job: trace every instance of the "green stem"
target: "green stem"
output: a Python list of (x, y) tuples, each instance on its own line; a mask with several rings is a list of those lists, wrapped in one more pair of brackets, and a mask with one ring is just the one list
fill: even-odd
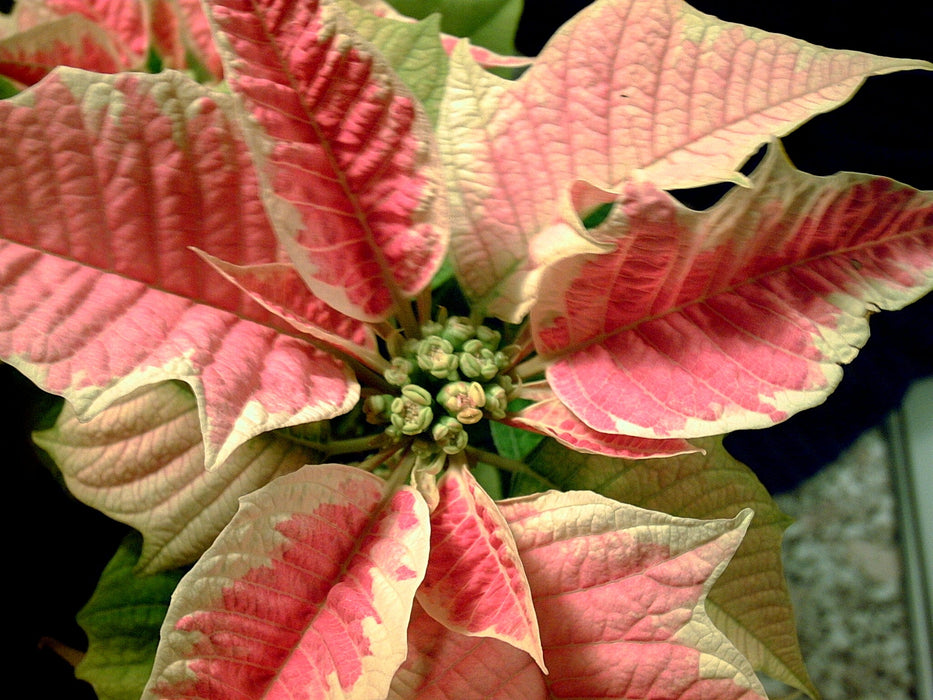
[[(410, 449), (406, 449), (402, 454), (390, 475), (386, 478), (387, 488), (387, 498), (391, 497), (400, 487), (409, 481), (416, 459), (415, 455)], [(399, 446), (392, 446), (398, 451)], [(405, 444), (406, 448), (410, 445)]]
[(417, 322), (421, 325), (431, 320), (431, 313), (432, 301), (431, 288), (430, 285), (423, 289), (416, 299)]
[(550, 363), (539, 355), (535, 355), (517, 365), (515, 368), (516, 375), (522, 379), (527, 379), (542, 375)]
[(391, 444), (384, 447), (378, 452), (369, 456), (356, 466), (359, 468), (369, 472), (373, 471), (389, 459), (405, 445), (399, 442), (398, 444)]
[[(352, 367), (356, 375), (358, 381), (368, 387), (379, 390), (384, 393), (388, 393), (394, 390), (392, 386), (386, 381), (383, 375), (374, 371), (370, 368), (359, 363), (352, 363)], [(385, 366), (388, 367), (388, 362)]]
[(518, 376), (522, 376), (518, 371), (523, 366), (519, 363), (527, 364), (528, 357), (535, 351), (529, 323), (527, 320), (522, 323), (514, 337), (510, 342), (511, 345), (516, 345), (520, 348), (509, 364), (501, 372), (506, 373), (514, 371), (515, 369)]
[[(468, 461), (463, 451), (450, 455), (448, 459), (450, 465), (465, 469), (469, 467)], [(482, 452), (484, 451), (477, 449), (478, 452)]]
[(384, 434), (368, 435), (360, 437), (321, 442), (299, 437), (286, 431), (279, 431), (281, 436), (294, 443), (299, 444), (322, 454), (324, 458), (340, 455), (371, 451), (384, 445), (386, 437)]
[(473, 324), (478, 327), (483, 321), (486, 317), (485, 312), (485, 307), (482, 307), (477, 304), (471, 304), (471, 308), (470, 319)]
[(496, 453), (479, 448), (467, 446), (466, 451), (470, 456), (477, 460), (514, 474), (521, 474), (532, 477), (539, 481), (547, 487), (560, 490), (560, 487), (522, 462), (504, 457)]
[(391, 337), (399, 333), (398, 329), (387, 321), (383, 321), (381, 322), (369, 324), (373, 331), (384, 341), (388, 342)]
[(415, 338), (420, 337), (420, 326), (416, 318), (414, 310), (411, 304), (408, 300), (401, 300), (396, 305), (396, 318), (402, 330), (408, 338)]
[(325, 451), (328, 456), (347, 454), (367, 451), (384, 446), (386, 437), (383, 433), (376, 435), (368, 435), (360, 437), (337, 440), (328, 442), (325, 446)]

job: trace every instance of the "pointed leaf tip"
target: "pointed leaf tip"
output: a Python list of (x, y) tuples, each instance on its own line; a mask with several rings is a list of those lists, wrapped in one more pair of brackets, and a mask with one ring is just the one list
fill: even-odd
[(582, 179), (615, 193), (638, 170), (663, 189), (684, 188), (742, 179), (737, 170), (746, 159), (771, 138), (786, 134), (816, 114), (831, 110), (849, 99), (866, 77), (900, 70), (933, 69), (931, 63), (822, 48), (799, 40), (716, 19), (678, 0), (608, 0), (592, 3), (559, 30), (520, 79), (508, 83), (482, 70), (465, 50), (454, 50), (438, 130), (452, 201), (464, 210), (452, 220), (451, 251), (458, 275), (468, 295), (490, 313), (518, 323), (534, 303), (536, 265), (529, 258), (529, 247), (537, 235), (561, 216), (562, 200), (571, 184)]
[(418, 593), (419, 604), (433, 617), (451, 630), (464, 635), (497, 638), (527, 652), (542, 669), (546, 670), (531, 594), (519, 555), (507, 523), (494, 503), (465, 467), (450, 466), (438, 483), (439, 502), (431, 517), (431, 552), (425, 580)]
[(549, 398), (537, 402), (503, 419), (502, 423), (552, 437), (560, 443), (578, 452), (632, 459), (645, 459), (697, 452), (701, 451), (683, 439), (654, 439), (599, 432), (591, 428), (570, 411), (553, 393)]
[(360, 470), (342, 465), (311, 466), (280, 478), (243, 499), (240, 510), (216, 542), (180, 583), (162, 629), (162, 640), (144, 700), (240, 694), (246, 697), (386, 697), (393, 673), (406, 657), (406, 630), (415, 593), (427, 565), (429, 514), (423, 498), (406, 486), (390, 494), (384, 481)]
[(155, 76), (124, 72), (110, 77), (61, 67), (42, 82), (0, 105), (0, 199), (0, 289), (9, 323), (0, 332), (0, 355), (48, 392), (65, 396), (85, 420), (141, 386), (176, 379), (189, 383), (198, 399), (208, 467), (223, 461), (245, 440), (271, 429), (329, 418), (351, 409), (360, 392), (349, 368), (317, 348), (198, 260), (191, 247), (226, 255), (242, 265), (275, 261), (279, 246), (258, 196), (258, 184), (229, 99), (172, 70)]
[(535, 700), (558, 697), (662, 697), (674, 700), (764, 700), (764, 692), (750, 665), (711, 623), (703, 608), (706, 595), (738, 546), (752, 516), (748, 510), (729, 520), (705, 521), (681, 519), (615, 502), (586, 491), (562, 493), (554, 492), (500, 502), (500, 509), (509, 523), (527, 573), (539, 621), (548, 675), (544, 675), (525, 652), (494, 637), (470, 637), (450, 631), (416, 605), (410, 629), (408, 657), (392, 682), (392, 700), (428, 697), (445, 697), (472, 700), (519, 698)]
[(619, 503), (590, 492), (548, 493), (500, 503), (514, 534), (531, 583), (550, 675), (545, 679), (552, 697), (650, 697), (763, 700), (765, 694), (750, 664), (712, 624), (704, 610), (707, 593), (730, 560), (751, 521), (752, 511), (745, 510), (729, 520), (705, 521), (681, 519)]
[(823, 400), (841, 379), (841, 364), (851, 361), (868, 337), (867, 315), (874, 310), (900, 308), (933, 289), (933, 196), (883, 178), (847, 173), (826, 177), (810, 176), (793, 168), (775, 144), (751, 177), (752, 188), (735, 188), (709, 211), (693, 212), (647, 182), (629, 183), (609, 219), (590, 235), (610, 249), (569, 255), (544, 270), (532, 321), (537, 351), (554, 359), (547, 369), (548, 384), (568, 408), (594, 430), (653, 438), (694, 437), (770, 425)]
[(782, 570), (781, 545), (783, 534), (790, 521), (780, 510), (752, 471), (729, 455), (723, 446), (722, 437), (695, 439), (691, 441), (704, 452), (652, 460), (628, 460), (576, 453), (554, 443), (545, 444), (535, 454), (530, 464), (534, 471), (564, 489), (590, 489), (618, 501), (682, 517), (707, 519), (728, 517), (744, 506), (754, 507), (755, 516), (731, 562), (710, 591), (707, 606), (711, 619), (750, 661), (755, 668), (816, 698), (819, 694), (808, 676), (797, 638), (793, 611), (784, 577), (774, 574)]

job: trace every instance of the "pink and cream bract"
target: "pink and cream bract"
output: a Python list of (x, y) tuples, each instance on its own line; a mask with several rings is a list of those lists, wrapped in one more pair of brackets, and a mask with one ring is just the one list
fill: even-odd
[[(36, 0), (22, 3), (0, 38), (0, 74), (21, 92), (0, 104), (0, 358), (67, 403), (53, 427), (35, 434), (75, 496), (142, 534), (138, 576), (192, 564), (161, 610), (165, 616), (149, 682), (134, 685), (106, 628), (90, 630), (89, 662), (76, 671), (96, 686), (147, 699), (349, 700), (610, 698), (687, 700), (764, 699), (758, 670), (818, 698), (801, 658), (779, 557), (785, 519), (752, 473), (723, 449), (722, 433), (773, 424), (826, 399), (868, 335), (869, 314), (903, 307), (933, 289), (933, 194), (881, 177), (848, 173), (819, 178), (796, 170), (776, 140), (811, 117), (844, 103), (868, 76), (933, 65), (822, 47), (716, 19), (675, 0), (598, 0), (560, 29), (536, 58), (502, 56), (442, 33), (437, 16), (415, 24), (380, 2), (340, 0)], [(683, 207), (667, 190), (726, 182), (736, 186), (704, 212)], [(109, 591), (128, 620), (141, 613), (132, 592)], [(739, 168), (762, 148), (764, 157), (747, 176)]]

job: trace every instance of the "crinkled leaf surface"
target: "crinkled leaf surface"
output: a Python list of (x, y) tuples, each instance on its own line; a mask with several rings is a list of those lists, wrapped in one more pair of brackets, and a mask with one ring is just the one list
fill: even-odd
[(425, 579), (417, 594), (420, 605), (450, 630), (466, 635), (500, 639), (526, 652), (544, 669), (538, 626), (527, 580), (514, 540), (507, 523), (494, 503), (466, 468), (453, 464), (438, 482), (439, 502), (431, 517), (431, 551)]
[(440, 120), (439, 137), (457, 217), (453, 221), (451, 248), (458, 276), (469, 295), (498, 316), (517, 323), (534, 301), (533, 264), (528, 258), (528, 245), (540, 230), (562, 217), (574, 220), (583, 203), (569, 196), (572, 184), (582, 180), (612, 195), (637, 169), (645, 172), (660, 188), (683, 188), (742, 178), (736, 171), (745, 159), (773, 136), (786, 134), (817, 113), (827, 111), (847, 100), (867, 76), (912, 68), (931, 68), (929, 63), (820, 48), (795, 39), (721, 21), (697, 11), (679, 0), (599, 0), (562, 26), (521, 79), (510, 83), (490, 75), (474, 63), (465, 47), (454, 52)]
[(498, 504), (512, 530), (530, 582), (549, 674), (545, 677), (526, 654), (496, 639), (457, 636), (416, 609), (410, 630), (408, 659), (394, 679), (392, 698), (520, 698), (531, 700), (550, 698), (591, 698), (750, 699), (765, 697), (750, 665), (712, 624), (704, 611), (705, 595), (738, 546), (751, 517), (749, 510), (730, 520), (708, 521), (686, 520), (616, 502), (589, 492), (548, 493)]
[(361, 470), (341, 465), (310, 466), (278, 479), (243, 499), (236, 517), (178, 586), (162, 630), (162, 641), (144, 698), (206, 698), (239, 696), (251, 698), (385, 698), (393, 673), (406, 657), (406, 629), (416, 589), (424, 575), (428, 557), (429, 519), (428, 508), (417, 492), (407, 486), (391, 493), (384, 481)]
[(137, 566), (147, 574), (192, 563), (205, 551), (236, 512), (239, 498), (281, 475), (318, 460), (311, 451), (268, 432), (249, 440), (214, 470), (206, 471), (196, 400), (186, 385), (169, 382), (142, 388), (118, 400), (90, 421), (81, 422), (67, 403), (53, 428), (34, 434), (35, 441), (52, 456), (62, 473), (69, 491), (80, 500), (112, 518), (132, 526), (143, 534), (144, 542)]
[(88, 651), (75, 669), (75, 676), (92, 684), (99, 700), (138, 700), (150, 675), (158, 643), (158, 635), (173, 592), (184, 572), (178, 570), (164, 572), (154, 575), (139, 575), (136, 570), (140, 551), (139, 535), (128, 535), (103, 572), (92, 597), (77, 615), (77, 621), (88, 637)]
[(280, 237), (296, 267), (314, 293), (335, 308), (360, 320), (375, 321), (403, 311), (407, 301), (424, 288), (440, 265), (447, 248), (446, 199), (431, 127), (422, 107), (373, 46), (359, 36), (336, 6), (328, 1), (275, 0), (259, 5), (244, 5), (233, 0), (218, 0), (209, 6), (228, 82), (241, 95), (264, 134), (255, 138), (254, 151), (265, 185), (263, 193)]
[(310, 345), (300, 334), (217, 275), (188, 248), (194, 246), (238, 264), (256, 264), (277, 261), (280, 249), (259, 199), (249, 154), (233, 121), (232, 102), (171, 71), (153, 77), (134, 73), (105, 76), (60, 68), (39, 84), (0, 105), (0, 198), (5, 203), (0, 212), (0, 355), (48, 392), (65, 396), (84, 420), (141, 386), (175, 378), (191, 384), (198, 402), (208, 466), (224, 461), (244, 441), (267, 430), (325, 419), (347, 411), (358, 399), (358, 386), (346, 366)]
[(546, 234), (548, 248), (567, 255), (543, 272), (539, 297), (530, 315), (538, 353), (556, 359), (547, 369), (548, 385), (572, 412), (597, 431), (656, 438), (718, 434), (741, 428), (765, 427), (824, 400), (842, 378), (840, 364), (850, 362), (867, 339), (869, 313), (901, 308), (933, 289), (933, 192), (921, 192), (887, 179), (848, 173), (819, 178), (794, 170), (779, 146), (772, 145), (747, 188), (735, 188), (709, 211), (693, 212), (647, 183), (629, 183), (613, 214), (591, 234), (590, 252), (570, 253), (582, 239), (568, 226), (555, 226)]
[(793, 612), (782, 572), (781, 545), (783, 533), (790, 521), (779, 509), (752, 471), (730, 456), (723, 446), (721, 437), (696, 439), (692, 441), (705, 452), (655, 460), (627, 460), (575, 453), (549, 441), (532, 456), (530, 464), (534, 470), (561, 488), (590, 490), (633, 505), (685, 517), (705, 519), (726, 517), (744, 507), (754, 508), (755, 515), (741, 545), (709, 594), (707, 608), (711, 618), (758, 670), (808, 693), (813, 699), (820, 696), (807, 675), (798, 644)]

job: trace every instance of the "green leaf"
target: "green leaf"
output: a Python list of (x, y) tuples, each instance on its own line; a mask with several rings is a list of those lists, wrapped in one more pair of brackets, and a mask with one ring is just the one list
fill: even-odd
[(534, 470), (565, 489), (590, 490), (622, 502), (683, 517), (710, 519), (733, 516), (744, 507), (753, 507), (756, 516), (732, 561), (709, 594), (707, 609), (714, 622), (752, 663), (755, 668), (816, 698), (818, 693), (807, 674), (798, 645), (794, 618), (781, 563), (781, 538), (791, 519), (781, 512), (752, 471), (727, 453), (720, 437), (691, 440), (706, 452), (660, 459), (628, 460), (576, 453), (550, 440), (532, 454), (529, 463)]
[(89, 642), (88, 652), (76, 668), (75, 675), (91, 684), (100, 700), (138, 700), (150, 673), (159, 639), (159, 631), (173, 592), (184, 571), (176, 570), (149, 576), (138, 576), (133, 572), (141, 551), (141, 538), (135, 532), (125, 539), (104, 571), (90, 600), (77, 616), (77, 621), (87, 635)]
[(441, 13), (441, 31), (461, 37), (467, 37), (473, 43), (504, 55), (516, 55), (514, 40), (524, 3), (522, 0), (390, 0), (390, 4), (403, 14), (411, 17), (422, 18), (434, 13)]
[[(493, 440), (499, 454), (510, 459), (520, 461), (524, 460), (539, 443), (544, 439), (543, 435), (493, 421), (490, 425)], [(514, 413), (531, 404), (529, 400), (516, 399), (509, 403), (508, 411)]]
[(0, 77), (0, 99), (6, 99), (19, 93), (19, 89), (12, 82), (5, 78)]
[(432, 280), (431, 285), (432, 291), (437, 289), (453, 278), (454, 274), (453, 266), (448, 256), (444, 261)]
[(615, 203), (609, 202), (598, 205), (582, 217), (582, 223), (585, 229), (589, 230), (597, 228), (601, 224), (607, 219)]
[(151, 46), (147, 54), (145, 68), (147, 73), (160, 73), (164, 68), (164, 62), (161, 55), (153, 48)]
[(499, 469), (480, 460), (472, 470), (472, 474), (485, 492), (494, 500), (498, 500), (503, 498), (502, 478)]

